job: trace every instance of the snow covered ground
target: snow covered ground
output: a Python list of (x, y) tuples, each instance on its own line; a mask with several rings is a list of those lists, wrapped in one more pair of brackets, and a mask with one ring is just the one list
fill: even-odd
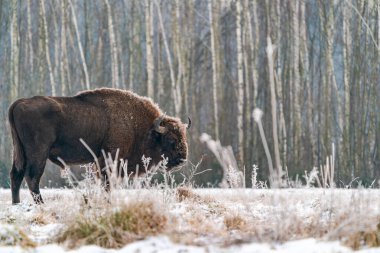
[[(64, 189), (46, 189), (41, 191), (46, 203), (40, 207), (34, 205), (28, 191), (23, 190), (21, 194), (22, 204), (11, 206), (10, 190), (2, 189), (0, 195), (0, 252), (129, 252), (190, 252), (223, 252), (227, 253), (242, 252), (354, 252), (347, 246), (356, 232), (375, 230), (380, 220), (380, 190), (374, 189), (336, 189), (332, 190), (316, 189), (188, 189), (184, 191), (163, 189), (135, 190), (120, 190), (112, 193), (117, 196), (117, 202), (112, 202), (115, 208), (133, 199), (143, 200), (148, 199), (154, 200), (160, 208), (169, 218), (167, 232), (131, 243), (120, 249), (105, 249), (92, 245), (87, 245), (71, 250), (64, 245), (58, 245), (54, 237), (81, 212), (80, 196), (83, 192)], [(364, 245), (358, 252), (380, 252), (380, 248), (368, 248)], [(92, 208), (102, 212), (102, 206)], [(25, 248), (28, 244), (36, 247)]]

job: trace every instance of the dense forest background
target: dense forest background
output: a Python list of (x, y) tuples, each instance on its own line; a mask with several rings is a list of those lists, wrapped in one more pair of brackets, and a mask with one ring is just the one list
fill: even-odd
[[(68, 96), (82, 90), (100, 87), (112, 87), (131, 90), (154, 99), (167, 114), (179, 116), (184, 122), (190, 116), (194, 124), (188, 134), (190, 142), (190, 160), (195, 164), (204, 156), (199, 169), (213, 169), (194, 178), (198, 185), (215, 185), (222, 177), (222, 170), (213, 155), (199, 139), (201, 133), (207, 133), (224, 145), (231, 145), (239, 165), (249, 176), (253, 164), (258, 165), (259, 178), (266, 181), (268, 174), (268, 165), (258, 127), (252, 116), (253, 108), (263, 109), (262, 122), (275, 167), (285, 168), (291, 178), (326, 163), (326, 158), (334, 153), (335, 179), (337, 186), (348, 185), (351, 181), (368, 185), (380, 176), (380, 1), (376, 0), (252, 0), (87, 0), (0, 0), (0, 186), (9, 187), (8, 173), (11, 163), (12, 144), (7, 117), (8, 106), (17, 98), (39, 95)], [(45, 176), (45, 184), (58, 185), (60, 170), (50, 165)], [(276, 47), (272, 57), (266, 49), (270, 42)]]

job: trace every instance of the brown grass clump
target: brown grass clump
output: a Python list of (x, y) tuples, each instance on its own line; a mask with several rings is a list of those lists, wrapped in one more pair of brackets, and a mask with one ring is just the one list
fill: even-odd
[(380, 221), (377, 225), (376, 229), (371, 231), (360, 231), (348, 237), (347, 241), (346, 242), (347, 245), (355, 250), (357, 250), (365, 246), (368, 247), (380, 247)]
[(45, 217), (42, 213), (40, 213), (32, 217), (31, 222), (33, 224), (40, 225), (44, 225), (48, 224), (48, 223)]
[(224, 217), (224, 223), (228, 231), (229, 230), (241, 230), (245, 227), (246, 223), (246, 222), (241, 216), (237, 215), (231, 215), (233, 216), (228, 216)]
[(181, 201), (188, 200), (199, 200), (200, 198), (200, 196), (194, 193), (190, 188), (184, 187), (179, 187), (178, 189), (177, 187), (176, 193), (178, 201), (183, 202)]
[(66, 242), (70, 248), (88, 244), (95, 244), (102, 247), (109, 248), (120, 248), (133, 241), (145, 238), (146, 236), (158, 234), (165, 229), (167, 222), (167, 217), (156, 209), (153, 202), (145, 202), (139, 201), (137, 202), (131, 203), (123, 207), (118, 211), (109, 214), (99, 218), (92, 218), (94, 219), (80, 217), (57, 238), (57, 241), (61, 243)]

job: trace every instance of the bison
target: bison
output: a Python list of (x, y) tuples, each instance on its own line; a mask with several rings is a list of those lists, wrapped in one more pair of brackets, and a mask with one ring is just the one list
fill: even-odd
[(9, 109), (9, 119), (14, 147), (13, 154), (13, 164), (10, 172), (12, 199), (13, 205), (20, 202), (19, 189), (24, 176), (35, 203), (43, 203), (39, 188), (40, 179), (43, 173), (47, 159), (64, 168), (63, 160), (66, 164), (80, 164), (93, 162), (94, 158), (79, 139), (84, 140), (94, 153), (98, 160), (103, 179), (107, 180), (104, 170), (105, 164), (102, 151), (115, 155), (119, 148), (119, 157), (128, 161), (127, 173), (136, 173), (137, 165), (142, 166), (141, 159), (143, 155), (151, 158), (150, 166), (155, 165), (161, 160), (163, 154), (167, 159), (167, 169), (182, 165), (187, 159), (187, 148), (186, 130), (192, 124), (189, 117), (189, 124), (184, 124), (177, 118), (166, 116), (152, 100), (138, 95), (132, 92), (118, 89), (103, 88), (93, 90), (83, 91), (72, 97), (62, 97), (40, 96), (19, 99), (12, 104)]

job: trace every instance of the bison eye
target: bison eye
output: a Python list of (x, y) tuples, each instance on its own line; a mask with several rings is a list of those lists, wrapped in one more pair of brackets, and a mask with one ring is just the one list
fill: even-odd
[(155, 142), (160, 142), (162, 137), (161, 134), (160, 134), (155, 131), (153, 131), (152, 134), (153, 140), (157, 141)]
[(175, 145), (176, 145), (175, 141), (171, 140), (169, 140), (169, 145), (171, 149), (175, 149)]

